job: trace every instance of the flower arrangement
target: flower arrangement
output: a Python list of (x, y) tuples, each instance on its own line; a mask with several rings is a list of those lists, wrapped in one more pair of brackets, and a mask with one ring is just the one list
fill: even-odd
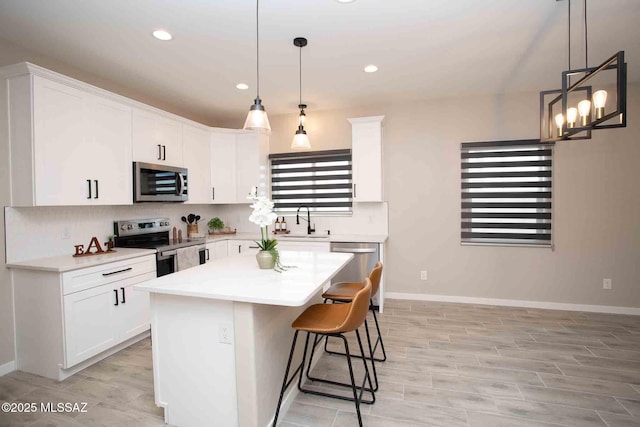
[(273, 211), (274, 203), (265, 197), (257, 195), (257, 187), (253, 187), (251, 192), (248, 197), (254, 203), (249, 206), (254, 210), (248, 218), (251, 222), (259, 226), (261, 231), (261, 241), (256, 243), (262, 251), (269, 252), (273, 260), (274, 265), (273, 267), (275, 271), (282, 272), (291, 267), (282, 265), (277, 247), (278, 241), (274, 238), (269, 238), (268, 227), (271, 224), (277, 219), (277, 215)]

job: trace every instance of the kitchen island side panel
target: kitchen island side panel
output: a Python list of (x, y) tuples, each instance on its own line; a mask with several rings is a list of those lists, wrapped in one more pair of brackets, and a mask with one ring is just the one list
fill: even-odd
[(170, 424), (184, 426), (213, 426), (224, 419), (224, 425), (234, 426), (238, 424), (237, 414), (235, 349), (233, 344), (221, 343), (219, 332), (221, 325), (233, 326), (233, 302), (153, 293), (151, 297), (153, 372), (156, 404), (165, 409), (165, 421)]

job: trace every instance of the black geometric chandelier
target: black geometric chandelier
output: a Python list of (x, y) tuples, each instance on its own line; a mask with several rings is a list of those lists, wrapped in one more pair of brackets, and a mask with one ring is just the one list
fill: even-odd
[(571, 0), (568, 0), (568, 46), (569, 66), (567, 71), (562, 72), (562, 88), (540, 92), (540, 138), (543, 143), (562, 140), (590, 139), (592, 130), (626, 127), (626, 112), (627, 74), (624, 51), (620, 51), (596, 67), (588, 67), (587, 0), (584, 0), (584, 30), (585, 52), (585, 68), (571, 69)]

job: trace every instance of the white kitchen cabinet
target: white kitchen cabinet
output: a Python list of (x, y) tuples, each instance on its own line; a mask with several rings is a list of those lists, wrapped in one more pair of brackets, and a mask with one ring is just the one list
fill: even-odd
[(207, 262), (227, 257), (228, 249), (228, 242), (225, 240), (221, 241), (206, 243), (207, 256), (206, 258)]
[(236, 164), (236, 133), (232, 133), (219, 130), (214, 130), (211, 135), (211, 157), (210, 161), (211, 169), (211, 202), (215, 204), (231, 204), (236, 203), (236, 173), (237, 169)]
[(228, 256), (236, 256), (242, 254), (257, 254), (260, 250), (256, 242), (251, 240), (229, 240), (228, 245), (227, 252)]
[(16, 327), (17, 361), (19, 370), (61, 380), (118, 350), (120, 346), (125, 345), (143, 337), (150, 327), (149, 294), (133, 290), (132, 286), (156, 277), (155, 255), (146, 255), (140, 257), (64, 272), (17, 269), (13, 271)]
[(132, 204), (131, 153), (131, 107), (51, 79), (24, 73), (8, 77), (7, 82), (9, 91), (9, 125), (12, 171), (12, 206), (99, 205)]
[(210, 135), (207, 130), (188, 125), (183, 125), (183, 151), (184, 165), (188, 170), (188, 179), (187, 183), (188, 195), (188, 199), (187, 204), (207, 204), (212, 202), (210, 148)]
[(218, 129), (212, 132), (211, 145), (211, 179), (213, 204), (222, 204), (249, 203), (248, 195), (253, 187), (258, 187), (258, 195), (269, 196), (269, 171), (268, 166), (269, 138), (266, 134), (254, 132), (231, 132)]
[(182, 123), (156, 113), (135, 108), (133, 111), (133, 160), (136, 161), (157, 164), (165, 164), (169, 166), (181, 167), (184, 165), (183, 154)]
[(269, 193), (270, 180), (270, 176), (268, 168), (269, 138), (267, 134), (254, 132), (256, 133), (245, 133), (237, 135), (237, 157), (236, 161), (237, 167), (236, 175), (237, 179), (236, 184), (236, 195), (237, 203), (250, 203), (247, 197), (253, 187), (258, 187), (258, 195), (268, 197)]
[(310, 241), (288, 241), (284, 239), (279, 239), (277, 247), (279, 251), (300, 251), (323, 252), (330, 252), (330, 242), (328, 241), (322, 242), (314, 241), (311, 238)]
[(352, 138), (353, 202), (379, 202), (383, 201), (382, 146), (382, 121), (385, 116), (376, 116), (372, 117), (368, 117), (348, 119), (352, 126)]

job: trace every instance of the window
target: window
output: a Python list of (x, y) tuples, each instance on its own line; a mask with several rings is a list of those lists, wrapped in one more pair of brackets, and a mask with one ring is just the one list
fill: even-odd
[(280, 214), (295, 213), (300, 206), (307, 206), (313, 212), (350, 214), (352, 210), (352, 161), (351, 149), (296, 153), (271, 154), (271, 193), (275, 206), (275, 211)]
[(552, 246), (552, 176), (553, 144), (543, 144), (538, 140), (483, 142), (461, 144), (461, 243), (483, 243)]

